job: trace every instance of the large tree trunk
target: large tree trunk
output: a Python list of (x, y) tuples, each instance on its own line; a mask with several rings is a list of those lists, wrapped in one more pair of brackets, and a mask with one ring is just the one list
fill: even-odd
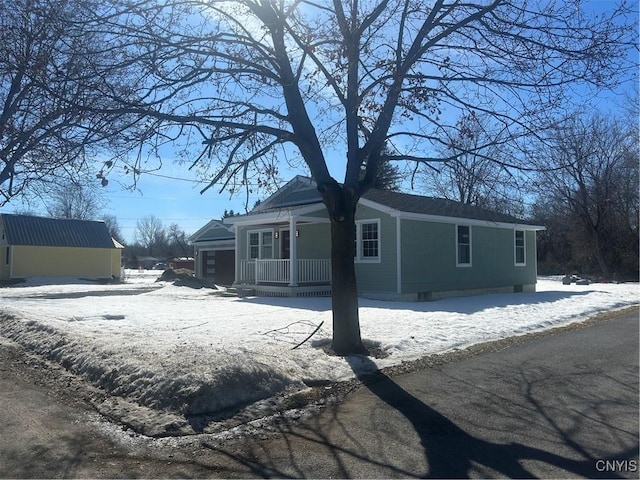
[(358, 197), (347, 189), (342, 188), (336, 184), (327, 189), (319, 187), (325, 201), (331, 221), (331, 254), (332, 276), (332, 298), (333, 332), (332, 349), (337, 355), (366, 354), (366, 350), (361, 339), (358, 310), (358, 297), (356, 276), (354, 263), (355, 249), (354, 241), (355, 237), (355, 214)]

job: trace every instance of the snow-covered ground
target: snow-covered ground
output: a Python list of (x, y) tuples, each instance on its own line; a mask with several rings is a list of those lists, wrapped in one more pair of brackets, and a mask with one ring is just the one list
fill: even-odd
[[(128, 271), (125, 285), (98, 285), (85, 282), (65, 283), (34, 279), (23, 285), (0, 289), (0, 333), (86, 377), (90, 382), (114, 394), (147, 407), (183, 414), (211, 412), (269, 397), (288, 389), (302, 389), (311, 381), (352, 378), (359, 362), (328, 355), (320, 347), (332, 338), (330, 298), (240, 298), (223, 296), (210, 289), (195, 290), (154, 281), (160, 273)], [(640, 303), (640, 289), (638, 283), (622, 284), (562, 285), (560, 278), (540, 278), (537, 293), (500, 294), (448, 299), (426, 303), (386, 302), (360, 299), (360, 319), (363, 338), (376, 344), (389, 355), (382, 359), (372, 359), (379, 368), (473, 344), (581, 321), (598, 312)], [(297, 349), (292, 349), (322, 324), (317, 333)]]

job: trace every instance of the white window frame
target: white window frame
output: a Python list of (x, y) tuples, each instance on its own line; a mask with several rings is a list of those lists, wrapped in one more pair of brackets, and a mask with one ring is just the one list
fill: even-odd
[[(252, 230), (247, 230), (247, 260), (266, 259), (271, 259), (275, 258), (274, 254), (275, 244), (275, 240), (274, 229), (256, 229)], [(271, 257), (263, 257), (263, 237), (265, 233), (270, 233), (272, 242), (271, 245)], [(251, 247), (250, 238), (251, 234), (258, 234), (258, 257), (251, 257)]]
[[(526, 266), (526, 234), (525, 230), (516, 229), (514, 232), (514, 266)], [(520, 248), (522, 249), (523, 257), (523, 262), (518, 262), (518, 249)], [(517, 234), (522, 232), (522, 245), (518, 247), (517, 240)]]
[[(381, 231), (380, 218), (376, 219), (356, 220), (356, 250), (354, 260), (357, 263), (381, 263)], [(377, 232), (377, 251), (378, 255), (375, 257), (363, 256), (363, 249), (362, 226), (364, 224), (376, 224)]]
[[(472, 267), (472, 225), (456, 224), (455, 229), (455, 241), (456, 263), (456, 267)], [(469, 236), (469, 244), (462, 244), (458, 242), (459, 234), (459, 227), (464, 227), (468, 228)], [(461, 263), (460, 260), (459, 249), (461, 245), (468, 245), (469, 253), (469, 263)]]

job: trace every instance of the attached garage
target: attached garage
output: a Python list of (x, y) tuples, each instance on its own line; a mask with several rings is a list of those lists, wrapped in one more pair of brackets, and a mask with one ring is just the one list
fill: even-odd
[(121, 277), (121, 245), (112, 239), (104, 222), (48, 218), (24, 215), (0, 214), (0, 280), (7, 280), (42, 276), (47, 277), (82, 277), (95, 279)]
[(233, 284), (235, 279), (235, 236), (231, 230), (220, 221), (216, 220), (212, 220), (189, 238), (194, 247), (195, 265), (195, 273), (196, 277), (209, 279), (219, 285), (229, 286)]

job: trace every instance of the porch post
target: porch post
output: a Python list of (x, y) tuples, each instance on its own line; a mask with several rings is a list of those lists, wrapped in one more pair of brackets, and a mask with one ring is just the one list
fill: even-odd
[(297, 247), (296, 224), (296, 219), (294, 216), (290, 216), (289, 224), (289, 228), (290, 256), (290, 279), (289, 286), (293, 287), (297, 286)]
[(234, 283), (237, 284), (242, 280), (240, 277), (241, 273), (240, 266), (241, 260), (240, 244), (241, 244), (239, 236), (239, 229), (237, 225), (233, 225), (234, 236), (235, 248), (234, 256), (235, 268), (235, 274)]

